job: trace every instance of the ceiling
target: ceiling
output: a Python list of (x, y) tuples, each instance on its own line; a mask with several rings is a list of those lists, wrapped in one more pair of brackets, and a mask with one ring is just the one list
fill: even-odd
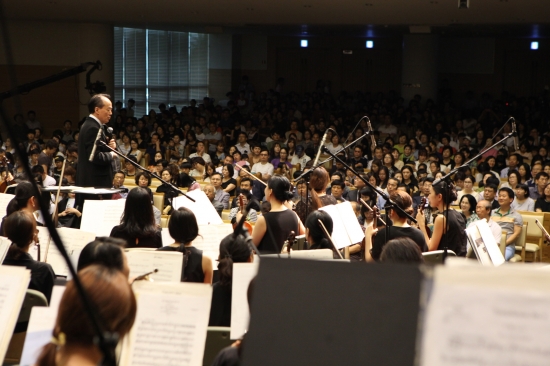
[(458, 9), (458, 0), (280, 0), (273, 1), (259, 0), (98, 0), (91, 1), (70, 0), (12, 0), (3, 2), (7, 18), (15, 20), (32, 20), (106, 23), (115, 25), (159, 29), (182, 30), (212, 33), (258, 33), (280, 35), (339, 35), (380, 37), (411, 32), (409, 26), (429, 26), (430, 33), (457, 35), (508, 35), (516, 37), (546, 37), (550, 35), (550, 5), (547, 0), (469, 0), (469, 9)]

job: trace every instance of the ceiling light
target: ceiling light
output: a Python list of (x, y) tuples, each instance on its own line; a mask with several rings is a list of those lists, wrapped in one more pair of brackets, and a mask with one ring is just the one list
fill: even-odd
[(372, 40), (367, 40), (366, 43), (366, 48), (373, 48), (374, 44)]
[(300, 46), (303, 48), (307, 48), (308, 46), (308, 40), (301, 40), (300, 42)]
[(538, 50), (539, 48), (539, 43), (538, 41), (534, 41), (532, 42), (531, 43), (531, 47), (530, 45), (531, 50)]

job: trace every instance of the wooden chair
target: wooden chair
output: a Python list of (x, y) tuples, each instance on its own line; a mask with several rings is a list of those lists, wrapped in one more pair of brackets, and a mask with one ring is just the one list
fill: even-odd
[[(525, 263), (526, 243), (527, 232), (528, 228), (527, 229), (528, 224), (524, 224), (521, 233), (516, 241), (516, 253), (509, 261), (509, 262), (514, 263)], [(520, 250), (520, 254), (517, 254), (518, 250), (518, 245), (519, 243)]]
[(155, 192), (154, 194), (153, 192), (153, 205), (159, 209), (162, 212), (164, 208), (164, 193), (159, 193)]
[[(526, 255), (530, 253), (533, 257), (533, 262), (540, 261), (542, 260), (542, 253), (544, 238), (542, 233), (535, 221), (538, 220), (542, 223), (544, 222), (544, 213), (538, 212), (518, 211), (521, 215), (523, 219), (524, 224), (528, 224), (528, 229), (526, 235), (527, 235), (525, 249)], [(516, 251), (522, 249), (517, 244), (516, 246)]]
[(170, 215), (161, 215), (161, 228), (168, 228), (168, 224), (170, 219)]
[(503, 256), (505, 256), (506, 247), (507, 233), (506, 231), (502, 231), (501, 238), (501, 240), (499, 244), (499, 248)]
[(21, 310), (19, 314), (15, 329), (8, 347), (4, 361), (5, 364), (18, 364), (20, 361), (25, 340), (27, 331), (28, 322), (30, 318), (31, 311), (34, 306), (49, 306), (46, 297), (41, 292), (31, 289), (27, 289)]

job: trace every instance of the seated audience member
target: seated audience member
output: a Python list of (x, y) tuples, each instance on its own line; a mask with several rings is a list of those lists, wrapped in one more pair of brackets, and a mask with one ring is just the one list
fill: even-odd
[(80, 208), (77, 204), (75, 197), (75, 193), (69, 191), (58, 203), (57, 209), (58, 215), (58, 227), (80, 228), (80, 219), (82, 215)]
[(124, 186), (125, 174), (123, 171), (117, 171), (114, 176), (113, 180), (113, 184), (112, 188), (119, 189), (123, 190), (119, 192), (114, 194), (112, 198), (113, 199), (126, 198), (128, 194), (127, 189), (128, 191), (128, 188)]
[(380, 255), (380, 262), (385, 263), (395, 263), (406, 264), (408, 263), (413, 264), (415, 263), (420, 264), (425, 262), (421, 251), (416, 242), (410, 238), (406, 237), (399, 237), (391, 240), (386, 243)]
[[(95, 330), (84, 307), (74, 282), (68, 282), (60, 303), (51, 341), (43, 347), (36, 364), (38, 366), (61, 365), (59, 366), (80, 365), (84, 366), (100, 364), (103, 357), (101, 350), (97, 346)], [(128, 334), (134, 323), (137, 308), (136, 299), (127, 278), (122, 272), (98, 265), (92, 265), (79, 272), (79, 277), (83, 287), (92, 306), (101, 320), (102, 331), (118, 334), (119, 339), (123, 339)], [(113, 347), (113, 353), (116, 343)]]
[(220, 217), (222, 216), (222, 212), (224, 208), (224, 205), (220, 202), (215, 199), (216, 191), (216, 190), (212, 184), (209, 184), (204, 187), (204, 191), (206, 195), (218, 213)]
[(246, 237), (240, 234), (236, 238), (232, 233), (223, 239), (220, 244), (220, 252), (218, 262), (219, 281), (213, 284), (212, 303), (210, 313), (209, 326), (230, 326), (231, 314), (232, 284), (233, 270), (233, 263), (250, 263), (254, 261), (253, 253)]
[[(450, 250), (454, 251), (457, 256), (466, 256), (466, 244), (467, 238), (465, 232), (465, 220), (461, 213), (453, 209), (444, 210), (458, 197), (453, 186), (450, 191), (442, 184), (430, 185), (430, 193), (428, 197), (429, 206), (433, 209), (437, 209), (440, 214), (436, 216), (433, 222), (433, 228), (431, 238), (428, 236), (426, 228), (427, 224), (425, 210), (418, 210), (417, 219), (420, 230), (423, 232), (429, 251), (438, 250), (442, 250), (446, 247)], [(447, 216), (449, 222), (446, 224)]]
[[(389, 231), (389, 237), (386, 237), (386, 230), (379, 231), (378, 233), (374, 233), (372, 223), (368, 224), (365, 231), (365, 236), (366, 243), (365, 247), (371, 250), (365, 250), (365, 261), (378, 261), (385, 245), (389, 240), (401, 237), (408, 237), (412, 239), (423, 253), (429, 250), (424, 236), (422, 232), (416, 228), (410, 226), (405, 215), (400, 211), (395, 209), (391, 210), (390, 217), (393, 223)], [(412, 199), (406, 192), (400, 191), (395, 191), (390, 196), (391, 200), (395, 202), (397, 206), (404, 210), (406, 213), (413, 214)], [(374, 238), (371, 237), (375, 234)]]
[[(476, 213), (479, 220), (483, 220), (487, 221), (489, 227), (498, 245), (499, 244), (502, 236), (502, 228), (495, 221), (491, 219), (492, 208), (491, 203), (485, 200), (482, 200), (476, 204)], [(467, 227), (471, 225), (475, 224), (475, 221), (469, 223)]]
[(87, 244), (82, 250), (79, 257), (77, 265), (77, 272), (78, 272), (91, 265), (100, 265), (113, 270), (117, 270), (123, 273), (128, 279), (130, 271), (124, 249), (126, 243), (124, 240), (110, 237), (99, 237)]
[(54, 283), (55, 275), (50, 264), (42, 262), (35, 261), (29, 253), (30, 248), (33, 241), (38, 243), (36, 221), (28, 211), (22, 210), (11, 213), (5, 220), (5, 235), (12, 243), (4, 260), (3, 265), (24, 266), (31, 271), (31, 280), (29, 284), (29, 288), (42, 292), (48, 301), (50, 301), (52, 291)]
[(471, 222), (479, 220), (479, 218), (475, 212), (477, 204), (476, 200), (471, 194), (466, 194), (461, 197), (459, 204), (460, 209), (466, 220), (466, 228)]
[(345, 202), (346, 201), (343, 195), (344, 192), (346, 187), (344, 182), (340, 180), (336, 180), (331, 183), (331, 195), (335, 198), (337, 203)]
[[(243, 190), (235, 199), (238, 202), (241, 198), (243, 207), (247, 207), (250, 204), (246, 221), (250, 223), (255, 223), (257, 220), (257, 215), (260, 210), (259, 203), (254, 198), (250, 191)], [(229, 214), (229, 219), (233, 225), (234, 224), (239, 221), (243, 213), (239, 204), (237, 206), (232, 208)]]
[(497, 198), (498, 185), (491, 183), (487, 183), (483, 189), (483, 192), (479, 194), (477, 201), (482, 200), (486, 200), (492, 204), (493, 209), (495, 209), (499, 207), (499, 202)]
[(272, 175), (273, 177), (274, 167), (269, 161), (269, 152), (267, 149), (263, 148), (260, 153), (260, 161), (252, 166), (252, 173), (261, 173), (261, 178), (265, 183)]
[(550, 183), (547, 183), (543, 191), (543, 195), (536, 200), (535, 205), (535, 211), (538, 212), (550, 212)]
[(213, 172), (211, 179), (211, 183), (215, 190), (215, 200), (221, 203), (222, 204), (224, 209), (229, 209), (229, 197), (230, 199), (229, 193), (225, 192), (222, 187), (222, 175), (219, 173), (215, 172), (214, 174)]
[(511, 206), (515, 211), (526, 211), (535, 212), (535, 201), (529, 197), (529, 186), (526, 184), (518, 184), (514, 190), (515, 198)]
[(280, 253), (284, 242), (288, 237), (292, 230), (298, 235), (304, 234), (305, 230), (301, 222), (296, 213), (288, 209), (285, 203), (293, 198), (293, 194), (290, 190), (291, 186), (290, 182), (285, 177), (279, 176), (274, 176), (268, 180), (267, 185), (264, 191), (266, 199), (271, 205), (270, 211), (259, 217), (253, 230), (252, 237), (253, 242), (258, 248), (260, 252)]
[(40, 174), (42, 178), (42, 185), (43, 187), (54, 186), (56, 185), (56, 180), (45, 172), (43, 166), (41, 165), (35, 165), (30, 171), (34, 174)]
[(332, 235), (333, 229), (333, 221), (329, 214), (322, 210), (318, 210), (312, 212), (307, 218), (305, 224), (306, 236), (306, 240), (308, 244), (308, 249), (312, 250), (317, 249), (328, 249), (333, 250), (333, 247), (319, 223), (318, 220), (322, 220), (321, 221), (326, 228), (329, 234)]
[(171, 215), (169, 220), (168, 229), (171, 237), (176, 241), (170, 245), (159, 248), (160, 251), (177, 251), (182, 252), (185, 256), (184, 264), (185, 262), (183, 282), (195, 282), (212, 284), (213, 270), (212, 260), (203, 254), (203, 251), (198, 249), (193, 246), (193, 242), (199, 234), (199, 230), (194, 212), (184, 207), (180, 207), (178, 210), (174, 210)]
[(150, 197), (147, 191), (139, 186), (130, 191), (126, 200), (123, 214), (121, 220), (121, 224), (113, 228), (110, 234), (111, 237), (120, 238), (126, 240), (127, 244), (126, 248), (138, 248), (143, 247), (158, 248), (162, 247), (162, 241), (160, 228), (158, 228), (156, 224)]
[(501, 188), (498, 194), (498, 198), (500, 206), (498, 209), (493, 210), (491, 218), (500, 225), (501, 229), (507, 233), (505, 258), (507, 262), (515, 255), (515, 246), (516, 240), (521, 233), (523, 226), (523, 220), (521, 215), (511, 208), (511, 205), (514, 199), (514, 192), (509, 188)]
[[(164, 209), (164, 214), (168, 214), (171, 210), (172, 202), (173, 198), (178, 197), (178, 192), (174, 191), (174, 189), (167, 184), (163, 183), (157, 187), (156, 192), (159, 193), (164, 193), (164, 203), (163, 201)], [(171, 172), (169, 168), (164, 168), (161, 172), (161, 178), (166, 181), (173, 184), (175, 187), (176, 183), (173, 179)]]
[(529, 197), (536, 201), (539, 198), (545, 196), (544, 191), (547, 185), (549, 176), (548, 174), (542, 171), (536, 174), (533, 187), (530, 187), (530, 192)]
[[(137, 172), (135, 166), (127, 161), (125, 163), (125, 169), (123, 170), (126, 176), (130, 177), (135, 176)], [(131, 155), (127, 157), (129, 159), (136, 163), (137, 163), (137, 160), (135, 156)]]

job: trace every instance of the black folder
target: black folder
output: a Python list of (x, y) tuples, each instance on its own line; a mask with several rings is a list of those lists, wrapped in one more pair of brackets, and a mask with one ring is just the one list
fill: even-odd
[(414, 365), (422, 280), (422, 271), (416, 266), (382, 264), (342, 263), (338, 261), (322, 261), (270, 258), (262, 258), (252, 300), (250, 326), (243, 345), (243, 362), (244, 366), (293, 365), (397, 365), (401, 366)]

